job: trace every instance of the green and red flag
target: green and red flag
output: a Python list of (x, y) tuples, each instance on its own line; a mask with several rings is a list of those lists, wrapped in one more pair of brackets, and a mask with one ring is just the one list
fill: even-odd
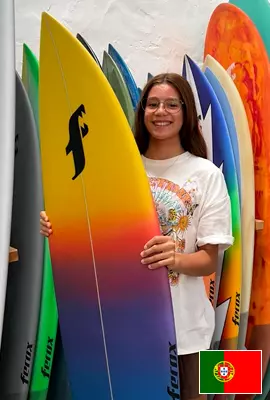
[(262, 394), (262, 350), (237, 350), (233, 351), (217, 350), (209, 350), (207, 351), (200, 351), (200, 394), (217, 394), (221, 393), (234, 394)]

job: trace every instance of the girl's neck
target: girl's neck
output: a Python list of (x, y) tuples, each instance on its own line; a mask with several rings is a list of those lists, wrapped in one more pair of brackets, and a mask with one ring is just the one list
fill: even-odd
[(157, 160), (163, 160), (175, 157), (185, 152), (178, 140), (177, 142), (173, 141), (152, 140), (151, 139), (147, 150), (144, 155), (146, 157), (150, 159)]

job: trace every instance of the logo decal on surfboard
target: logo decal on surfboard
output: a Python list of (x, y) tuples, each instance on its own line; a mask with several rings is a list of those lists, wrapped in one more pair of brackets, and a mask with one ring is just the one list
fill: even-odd
[(179, 381), (178, 368), (178, 364), (177, 351), (176, 344), (172, 345), (173, 344), (169, 343), (170, 362), (170, 366), (171, 382), (170, 387), (167, 387), (167, 392), (169, 395), (171, 399), (180, 399), (179, 392)]
[(50, 377), (50, 372), (52, 361), (52, 357), (54, 345), (54, 339), (49, 337), (48, 338), (46, 353), (44, 364), (45, 365), (41, 368), (41, 372), (43, 376), (43, 377), (49, 379)]
[(23, 371), (21, 374), (21, 379), (23, 383), (28, 385), (29, 383), (29, 372), (30, 374), (31, 361), (33, 353), (33, 344), (30, 344), (28, 341), (27, 346), (25, 360)]
[(238, 292), (236, 292), (235, 306), (235, 310), (234, 317), (232, 317), (232, 321), (234, 324), (239, 326), (240, 324), (240, 303), (241, 305), (240, 293)]
[(75, 170), (75, 174), (71, 179), (74, 180), (81, 174), (84, 169), (85, 165), (85, 158), (82, 139), (88, 134), (88, 125), (84, 123), (82, 126), (80, 125), (79, 118), (83, 118), (83, 115), (86, 114), (84, 105), (82, 103), (78, 109), (74, 112), (70, 118), (69, 123), (69, 133), (70, 139), (68, 144), (66, 148), (66, 155), (72, 152), (73, 154), (74, 164)]

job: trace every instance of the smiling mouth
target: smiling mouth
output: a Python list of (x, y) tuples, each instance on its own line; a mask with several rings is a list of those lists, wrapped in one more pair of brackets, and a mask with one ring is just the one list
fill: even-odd
[(153, 124), (156, 126), (168, 126), (173, 123), (169, 121), (153, 121)]

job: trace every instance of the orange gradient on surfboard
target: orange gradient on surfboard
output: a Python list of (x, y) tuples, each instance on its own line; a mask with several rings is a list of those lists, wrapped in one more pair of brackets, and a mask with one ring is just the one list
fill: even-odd
[(132, 133), (118, 101), (105, 76), (84, 47), (61, 25), (47, 14), (43, 12), (41, 33), (40, 84), (40, 108), (41, 144), (45, 206), (53, 226), (54, 233), (50, 238), (50, 244), (61, 332), (68, 372), (74, 396), (83, 399), (92, 394), (93, 398), (109, 398), (113, 387), (113, 397), (118, 398), (130, 391), (134, 398), (152, 397), (159, 400), (167, 393), (169, 362), (169, 343), (176, 343), (172, 305), (167, 270), (163, 268), (152, 272), (142, 264), (140, 254), (146, 242), (156, 235), (160, 235), (160, 230), (147, 177)]

